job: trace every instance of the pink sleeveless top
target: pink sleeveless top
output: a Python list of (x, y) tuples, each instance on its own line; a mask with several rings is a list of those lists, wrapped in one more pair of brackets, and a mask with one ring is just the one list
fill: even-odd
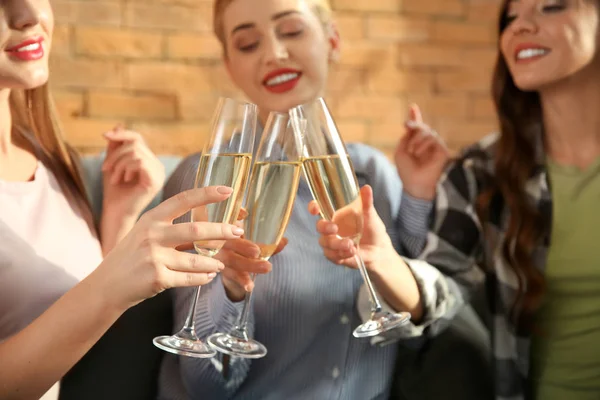
[[(21, 330), (35, 319), (60, 297), (97, 267), (102, 260), (102, 253), (99, 241), (90, 229), (74, 204), (68, 201), (53, 174), (42, 162), (38, 162), (34, 180), (27, 182), (9, 182), (0, 180), (0, 342)], [(57, 398), (57, 386), (43, 397), (44, 400)]]

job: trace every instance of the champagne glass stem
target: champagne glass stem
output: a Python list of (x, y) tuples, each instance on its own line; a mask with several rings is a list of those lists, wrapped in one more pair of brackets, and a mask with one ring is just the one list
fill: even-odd
[(372, 283), (368, 274), (366, 267), (362, 258), (358, 252), (358, 245), (357, 247), (357, 254), (355, 254), (355, 259), (358, 265), (361, 274), (364, 281), (367, 286), (370, 299), (371, 303), (371, 310), (373, 314), (378, 313), (382, 311), (382, 307), (377, 296)]
[[(240, 318), (232, 333), (235, 336), (248, 341), (247, 330), (247, 326), (249, 314), (251, 300), (253, 291), (252, 291), (245, 294), (244, 304)], [(254, 283), (255, 277), (256, 279), (256, 274), (251, 274), (251, 278)]]
[(194, 319), (196, 308), (200, 293), (200, 285), (194, 289), (193, 299), (192, 297), (192, 303), (188, 311), (184, 325), (179, 334), (179, 335), (184, 334), (188, 337), (196, 337)]

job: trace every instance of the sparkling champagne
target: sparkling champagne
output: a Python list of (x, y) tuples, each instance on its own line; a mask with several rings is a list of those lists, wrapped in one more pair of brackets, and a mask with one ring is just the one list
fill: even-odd
[(360, 240), (363, 228), (362, 205), (357, 180), (349, 157), (341, 158), (338, 154), (306, 158), (303, 163), (304, 172), (313, 196), (319, 205), (322, 217), (338, 224), (338, 236), (351, 238), (357, 244)]
[[(224, 201), (199, 207), (192, 210), (192, 221), (202, 221), (234, 224), (238, 217), (245, 191), (251, 163), (251, 154), (203, 154), (200, 158), (200, 162), (197, 174), (195, 187), (218, 186), (230, 186), (233, 190), (232, 195)], [(208, 240), (206, 241), (196, 241), (193, 245), (199, 254), (214, 256), (225, 245), (223, 240)]]
[(246, 204), (247, 217), (245, 221), (245, 238), (256, 244), (260, 249), (260, 258), (267, 260), (274, 252), (283, 236), (291, 214), (298, 186), (301, 168), (301, 162), (292, 162), (283, 161), (279, 162), (256, 162), (253, 168)]

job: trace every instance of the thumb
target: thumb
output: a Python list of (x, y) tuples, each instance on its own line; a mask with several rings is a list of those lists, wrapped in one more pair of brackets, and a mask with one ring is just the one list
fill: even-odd
[(373, 193), (372, 188), (368, 185), (364, 185), (360, 190), (361, 199), (362, 203), (362, 207), (363, 215), (367, 216), (371, 215), (375, 211), (373, 203)]

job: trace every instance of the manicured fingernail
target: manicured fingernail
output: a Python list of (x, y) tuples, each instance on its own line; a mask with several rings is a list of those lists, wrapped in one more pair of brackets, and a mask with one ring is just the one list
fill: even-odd
[(232, 233), (235, 235), (240, 236), (244, 234), (244, 230), (241, 228), (237, 227), (233, 227), (232, 229)]
[(223, 186), (221, 186), (217, 188), (217, 191), (222, 194), (229, 194), (233, 192), (233, 189), (229, 187)]
[(206, 275), (208, 276), (207, 277), (210, 279), (214, 279), (217, 275), (216, 273), (210, 273)]

